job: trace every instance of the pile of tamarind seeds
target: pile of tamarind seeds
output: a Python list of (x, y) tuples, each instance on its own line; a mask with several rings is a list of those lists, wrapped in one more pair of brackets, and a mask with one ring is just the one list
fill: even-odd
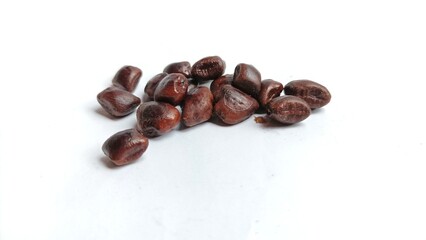
[[(113, 135), (104, 142), (102, 149), (105, 155), (116, 165), (124, 165), (135, 161), (141, 157), (147, 149), (149, 144), (148, 139), (166, 134), (174, 129), (181, 123), (186, 127), (191, 127), (210, 120), (214, 117), (225, 125), (234, 125), (247, 119), (256, 112), (266, 113), (266, 117), (256, 117), (255, 122), (260, 123), (272, 121), (285, 125), (301, 122), (310, 116), (312, 110), (323, 107), (330, 102), (331, 96), (327, 88), (311, 80), (297, 80), (291, 81), (285, 85), (277, 81), (270, 79), (262, 80), (260, 72), (252, 65), (241, 63), (236, 66), (233, 74), (224, 74), (227, 64), (218, 56), (210, 56), (201, 59), (192, 65), (187, 61), (171, 63), (164, 68), (163, 72), (152, 77), (147, 83), (144, 89), (145, 97), (148, 101), (142, 102), (140, 98), (132, 94), (136, 88), (142, 75), (142, 70), (133, 66), (125, 66), (119, 69), (112, 81), (112, 86), (105, 89), (97, 95), (98, 102), (107, 113), (117, 118), (127, 116), (136, 110), (137, 127), (121, 131)], [(204, 86), (212, 80), (209, 87)], [(181, 111), (176, 107), (180, 105)], [(280, 96), (283, 91), (285, 95)]]

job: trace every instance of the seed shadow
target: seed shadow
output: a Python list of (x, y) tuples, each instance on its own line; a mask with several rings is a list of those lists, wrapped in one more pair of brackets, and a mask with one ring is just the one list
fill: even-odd
[(109, 118), (111, 120), (112, 120), (116, 121), (120, 119), (121, 118), (115, 117), (113, 116), (108, 113), (101, 107), (96, 107), (98, 108), (94, 109), (94, 113), (95, 112), (100, 115), (104, 117)]
[(99, 159), (101, 163), (105, 166), (110, 169), (117, 169), (121, 167), (119, 166), (118, 166), (111, 162), (109, 158), (105, 156), (101, 156), (103, 157), (99, 157), (101, 158)]
[[(279, 122), (272, 119), (267, 116), (255, 116), (255, 118), (254, 120), (256, 124), (257, 125), (263, 128), (284, 128), (289, 129), (297, 127), (303, 124), (303, 122), (301, 122), (293, 124), (284, 124)], [(262, 118), (261, 121), (261, 122), (256, 118)]]
[(324, 112), (325, 110), (322, 108), (317, 108), (315, 109), (311, 109), (311, 114), (320, 114)]
[(103, 156), (98, 160), (105, 166), (110, 169), (112, 169), (114, 170), (122, 168), (126, 166), (136, 164), (134, 163), (143, 161), (143, 156), (142, 156), (138, 159), (134, 161), (128, 163), (124, 165), (118, 166), (120, 165), (115, 165), (107, 156)]

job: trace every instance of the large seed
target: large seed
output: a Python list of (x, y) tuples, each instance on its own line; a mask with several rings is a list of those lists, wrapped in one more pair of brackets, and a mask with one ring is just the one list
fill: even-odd
[(179, 73), (171, 73), (165, 77), (158, 85), (155, 90), (154, 95), (154, 101), (166, 102), (171, 104), (175, 106), (179, 104), (184, 98), (187, 91), (188, 85), (188, 79), (183, 75)]
[(283, 96), (272, 99), (266, 106), (268, 116), (275, 120), (284, 124), (293, 124), (304, 120), (310, 115), (311, 111), (309, 105), (305, 101), (300, 98), (293, 96)]
[(212, 114), (213, 106), (213, 96), (209, 89), (205, 86), (202, 86), (191, 89), (185, 98), (183, 106), (182, 115), (182, 121), (185, 126), (190, 127), (201, 123), (207, 121), (211, 118)]
[(211, 57), (206, 57), (196, 62), (193, 66), (191, 72), (192, 77), (196, 80), (201, 81), (211, 80), (215, 79), (219, 77), (224, 73), (226, 66), (225, 62), (218, 56), (209, 56)]
[(118, 117), (122, 117), (127, 115), (134, 111), (138, 107), (141, 102), (140, 98), (136, 97), (131, 93), (125, 90), (115, 87), (110, 87), (100, 92), (97, 96), (97, 100), (106, 112), (113, 116)]
[(235, 67), (233, 82), (232, 81), (233, 86), (250, 95), (255, 98), (257, 98), (261, 89), (261, 75), (259, 71), (252, 65), (241, 63)]
[(301, 98), (306, 101), (309, 105), (311, 109), (321, 108), (329, 103), (331, 99), (331, 95), (326, 87), (320, 84), (310, 80), (294, 80), (285, 85), (284, 89), (285, 95), (292, 95)]
[(121, 131), (113, 135), (104, 142), (102, 149), (105, 155), (109, 157), (112, 162), (117, 165), (124, 165), (139, 159), (146, 150), (149, 144), (149, 140), (136, 130), (134, 129), (126, 129), (128, 130)]
[(113, 85), (124, 89), (130, 92), (133, 92), (137, 86), (142, 75), (142, 71), (138, 68), (133, 66), (123, 66), (116, 74), (112, 81)]
[(153, 99), (154, 98), (154, 94), (155, 90), (162, 79), (163, 80), (168, 74), (166, 73), (159, 73), (150, 79), (147, 83), (144, 89), (144, 91), (149, 97), (149, 98)]
[(159, 102), (154, 102), (152, 101), (141, 104), (137, 111), (137, 122), (138, 128), (143, 134), (148, 137), (154, 137), (162, 135), (169, 132), (175, 128), (179, 124), (180, 120), (180, 112), (173, 106), (167, 103)]
[(215, 104), (214, 109), (215, 114), (226, 124), (236, 124), (241, 122), (245, 120), (251, 116), (259, 107), (258, 103), (255, 99), (235, 88), (230, 85), (226, 85), (221, 88), (220, 100)]
[(271, 79), (266, 79), (268, 80), (263, 80), (261, 83), (261, 90), (259, 94), (258, 100), (261, 106), (265, 107), (269, 101), (270, 101), (274, 98), (279, 96), (283, 90), (283, 85), (279, 82), (275, 81)]
[(184, 75), (185, 77), (189, 78), (191, 75), (191, 65), (190, 63), (186, 61), (181, 61), (183, 62), (178, 62), (172, 63), (168, 65), (164, 68), (163, 72), (168, 73), (180, 73)]

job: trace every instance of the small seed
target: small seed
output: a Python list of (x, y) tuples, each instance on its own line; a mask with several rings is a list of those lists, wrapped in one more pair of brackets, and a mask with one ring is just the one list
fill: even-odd
[(122, 88), (130, 92), (133, 92), (137, 86), (142, 75), (142, 71), (138, 68), (133, 66), (123, 66), (116, 74), (112, 81), (112, 82), (114, 86)]
[(179, 104), (184, 98), (187, 91), (188, 85), (188, 79), (183, 75), (179, 73), (173, 73), (169, 74), (161, 80), (156, 88), (154, 94), (154, 101), (166, 102), (171, 104), (175, 106)]
[(215, 95), (220, 95), (219, 92), (224, 85), (230, 85), (232, 84), (233, 76), (232, 74), (226, 74), (214, 80), (210, 85), (210, 89), (214, 97), (215, 102), (216, 102), (220, 99), (218, 98), (216, 99)]
[(121, 131), (113, 135), (104, 142), (102, 149), (105, 155), (109, 157), (112, 162), (116, 165), (124, 165), (135, 161), (141, 157), (143, 153), (147, 150), (150, 141), (135, 129), (126, 129), (128, 130)]
[(269, 101), (270, 101), (274, 98), (279, 96), (283, 90), (283, 85), (279, 82), (269, 79), (261, 81), (261, 90), (259, 94), (258, 100), (261, 106), (265, 107)]
[(125, 90), (115, 87), (110, 87), (100, 92), (97, 96), (97, 100), (106, 112), (113, 116), (118, 117), (122, 117), (127, 115), (131, 113), (138, 107), (141, 102), (140, 98), (136, 97), (131, 93)]
[(168, 65), (164, 68), (163, 72), (170, 74), (171, 73), (180, 73), (184, 75), (185, 77), (189, 78), (191, 75), (191, 65), (190, 63), (186, 61), (181, 61), (183, 62), (178, 62), (172, 63)]
[(147, 83), (144, 89), (144, 91), (149, 97), (149, 98), (153, 99), (154, 98), (154, 94), (155, 90), (162, 79), (163, 80), (168, 74), (166, 73), (159, 73), (150, 79)]
[(222, 87), (220, 100), (215, 104), (214, 109), (215, 114), (226, 124), (236, 124), (241, 122), (245, 120), (251, 116), (259, 107), (258, 102), (253, 98), (239, 90), (235, 88), (230, 85), (226, 85)]
[(213, 106), (213, 96), (209, 89), (205, 86), (201, 86), (192, 89), (188, 92), (185, 98), (183, 106), (182, 115), (182, 121), (185, 126), (190, 127), (201, 123), (207, 121), (211, 118), (212, 114)]
[(309, 106), (303, 99), (293, 96), (281, 96), (271, 100), (266, 107), (268, 116), (273, 119), (284, 124), (293, 124), (305, 120), (310, 115), (311, 111)]
[(180, 112), (173, 106), (167, 103), (150, 101), (152, 102), (146, 102), (140, 105), (137, 111), (137, 121), (138, 129), (147, 137), (156, 137), (164, 134), (169, 132), (175, 128), (179, 124), (180, 120)]
[(233, 86), (250, 95), (255, 98), (257, 98), (261, 89), (261, 75), (259, 71), (252, 65), (241, 63), (235, 67), (233, 82), (232, 81)]
[(310, 80), (294, 80), (285, 85), (284, 89), (285, 95), (292, 95), (301, 98), (306, 101), (309, 105), (311, 109), (321, 108), (329, 103), (331, 99), (331, 95), (327, 88), (320, 84)]
[(218, 56), (209, 56), (211, 57), (206, 57), (196, 62), (193, 66), (191, 72), (192, 77), (196, 80), (201, 81), (211, 80), (215, 79), (219, 77), (224, 73), (226, 66), (225, 62)]

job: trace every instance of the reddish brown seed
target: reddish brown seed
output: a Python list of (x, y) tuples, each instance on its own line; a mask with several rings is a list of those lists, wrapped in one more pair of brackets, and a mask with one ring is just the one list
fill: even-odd
[(185, 77), (189, 78), (191, 75), (191, 65), (190, 63), (186, 61), (181, 61), (183, 62), (178, 62), (172, 63), (168, 65), (164, 68), (163, 72), (168, 73), (180, 73), (184, 75)]
[(320, 84), (310, 80), (294, 80), (285, 85), (284, 90), (286, 95), (292, 95), (301, 98), (306, 101), (309, 105), (311, 109), (321, 108), (329, 103), (331, 99), (331, 95), (327, 88)]
[(211, 80), (215, 79), (219, 77), (224, 73), (226, 66), (225, 62), (218, 56), (209, 56), (211, 57), (206, 57), (196, 62), (193, 66), (191, 72), (192, 77), (196, 80), (201, 81)]
[(132, 112), (138, 107), (141, 102), (140, 98), (136, 97), (131, 93), (125, 90), (115, 87), (110, 87), (100, 92), (97, 96), (97, 100), (106, 112), (107, 112), (113, 116), (118, 117), (126, 116)]
[(184, 98), (186, 94), (188, 86), (188, 79), (183, 75), (179, 73), (171, 73), (166, 76), (158, 85), (154, 93), (154, 101), (166, 102), (171, 104), (175, 106), (179, 104)]
[[(220, 90), (222, 86), (226, 85), (230, 85), (232, 84), (233, 76), (232, 74), (226, 74), (214, 80), (210, 85), (210, 89), (214, 97), (215, 96), (220, 94), (217, 94)], [(214, 98), (215, 102), (216, 102), (220, 99), (215, 97)]]
[(311, 110), (309, 106), (303, 99), (293, 96), (281, 96), (271, 100), (266, 107), (268, 116), (273, 119), (281, 123), (286, 124), (293, 124), (302, 121), (310, 116)]
[(121, 131), (113, 135), (104, 142), (102, 149), (104, 153), (114, 164), (119, 166), (127, 164), (133, 162), (141, 157), (143, 153), (147, 150), (150, 141), (135, 129), (126, 129), (128, 130)]
[(241, 122), (245, 120), (251, 116), (259, 107), (258, 103), (255, 99), (235, 88), (230, 85), (224, 85), (221, 90), (222, 96), (219, 101), (215, 104), (214, 109), (215, 114), (226, 124), (236, 124)]
[(133, 92), (137, 86), (142, 75), (142, 71), (138, 68), (133, 66), (123, 66), (116, 74), (112, 81), (112, 82), (114, 86), (122, 88), (130, 92)]
[(261, 89), (261, 75), (259, 71), (252, 65), (241, 63), (235, 67), (233, 82), (232, 81), (233, 86), (250, 95), (255, 98), (257, 98)]
[(150, 79), (147, 83), (144, 89), (144, 91), (149, 97), (149, 98), (153, 99), (154, 98), (154, 94), (155, 90), (162, 79), (163, 79), (169, 74), (165, 73), (159, 73)]
[(138, 129), (147, 137), (156, 137), (164, 134), (169, 132), (175, 128), (179, 124), (180, 120), (180, 112), (173, 106), (167, 103), (150, 101), (141, 104), (137, 111), (137, 121)]
[(201, 123), (207, 121), (211, 118), (212, 114), (213, 106), (213, 96), (209, 89), (205, 86), (201, 86), (191, 89), (187, 94), (184, 101), (182, 113), (182, 121), (185, 126), (190, 127)]
[(269, 101), (270, 101), (274, 98), (279, 96), (283, 90), (283, 85), (279, 82), (275, 81), (271, 79), (266, 79), (268, 80), (263, 80), (261, 83), (261, 90), (259, 94), (258, 100), (261, 106), (265, 107)]

